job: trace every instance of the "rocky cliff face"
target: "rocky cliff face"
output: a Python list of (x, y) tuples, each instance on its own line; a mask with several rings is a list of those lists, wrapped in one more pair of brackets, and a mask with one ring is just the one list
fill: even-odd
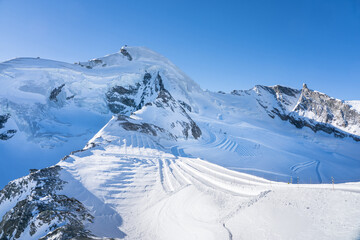
[(7, 140), (13, 137), (17, 131), (16, 129), (6, 129), (5, 126), (7, 122), (10, 118), (11, 115), (8, 112), (7, 114), (1, 115), (0, 116), (0, 140)]
[(299, 117), (308, 118), (319, 123), (323, 123), (330, 127), (331, 126), (338, 129), (348, 133), (356, 135), (360, 135), (360, 113), (353, 109), (345, 102), (341, 100), (330, 97), (326, 94), (311, 90), (304, 84), (299, 100), (293, 111), (293, 115), (295, 119), (295, 112)]
[(33, 169), (29, 175), (20, 179), (11, 182), (0, 191), (1, 218), (0, 227), (0, 239), (26, 239), (31, 238), (44, 239), (92, 239), (94, 236), (85, 228), (84, 224), (92, 222), (93, 217), (83, 205), (83, 204), (76, 199), (58, 193), (66, 182), (59, 178), (59, 173), (62, 169), (58, 166), (55, 166), (39, 170)]
[(154, 100), (160, 93), (160, 89), (164, 88), (160, 74), (158, 72), (153, 74), (145, 72), (143, 76), (141, 81), (137, 82), (136, 84), (125, 87), (116, 85), (110, 89), (106, 92), (106, 98), (108, 105), (109, 109), (112, 113), (119, 114), (128, 115), (137, 110), (141, 109), (145, 104), (150, 102)]
[(257, 86), (251, 90), (243, 91), (234, 90), (232, 94), (241, 96), (245, 94), (250, 95), (254, 95), (258, 103), (267, 113), (270, 117), (275, 118), (276, 115), (283, 120), (288, 121), (298, 128), (308, 127), (315, 132), (322, 131), (337, 137), (351, 137), (356, 141), (360, 141), (360, 113), (344, 101), (330, 97), (326, 94), (311, 90), (304, 83), (302, 90), (294, 89), (277, 85), (272, 87), (262, 86)]
[[(191, 107), (184, 102), (175, 100), (170, 93), (164, 86), (163, 80), (159, 72), (151, 74), (147, 72), (143, 75), (143, 80), (135, 85), (125, 88), (120, 86), (116, 86), (109, 90), (106, 94), (109, 108), (113, 113), (126, 116), (118, 117), (125, 120), (127, 116), (131, 115), (142, 118), (148, 122), (145, 123), (131, 124), (127, 121), (122, 124), (125, 129), (132, 130), (146, 131), (152, 135), (156, 134), (156, 130), (151, 130), (154, 128), (163, 132), (166, 130), (168, 135), (175, 138), (187, 138), (192, 137), (196, 139), (201, 136), (201, 130), (188, 114), (187, 111), (191, 112)], [(153, 128), (152, 129), (148, 123), (152, 124)]]

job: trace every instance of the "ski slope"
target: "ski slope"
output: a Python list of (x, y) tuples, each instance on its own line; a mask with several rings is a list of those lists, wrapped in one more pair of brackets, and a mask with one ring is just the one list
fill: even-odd
[[(271, 181), (262, 178), (231, 170), (198, 158), (177, 156), (167, 149), (156, 143), (149, 136), (134, 132), (124, 138), (111, 135), (104, 128), (93, 140), (97, 146), (70, 156), (58, 164), (62, 167), (62, 178), (68, 182), (62, 193), (80, 200), (95, 215), (95, 223), (87, 226), (96, 236), (130, 239), (355, 239), (359, 237), (360, 209), (356, 207), (360, 204), (360, 183), (334, 184), (290, 184)], [(232, 145), (229, 141), (222, 139), (218, 141), (219, 146)], [(116, 212), (105, 212), (104, 208), (112, 209)], [(91, 198), (95, 198), (104, 205), (100, 205)], [(75, 192), (73, 185), (77, 186)]]

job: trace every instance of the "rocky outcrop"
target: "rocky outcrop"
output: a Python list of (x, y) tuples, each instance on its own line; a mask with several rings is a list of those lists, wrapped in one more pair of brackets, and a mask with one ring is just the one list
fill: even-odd
[(131, 86), (127, 88), (120, 86), (116, 86), (111, 88), (106, 94), (106, 98), (108, 105), (109, 109), (112, 113), (119, 114), (117, 113), (124, 114), (127, 112), (127, 108), (134, 109), (136, 108), (135, 97), (140, 87), (140, 85), (136, 85), (135, 87)]
[(311, 90), (304, 83), (302, 90), (298, 90), (277, 85), (272, 87), (260, 86), (259, 85), (252, 89), (247, 91), (233, 91), (232, 94), (241, 96), (246, 95), (256, 94), (256, 100), (260, 106), (264, 109), (271, 118), (275, 118), (277, 116), (284, 121), (288, 121), (298, 128), (308, 127), (315, 132), (322, 131), (340, 138), (350, 137), (356, 141), (360, 141), (360, 113), (353, 109), (344, 101), (330, 97), (326, 94)]
[(58, 101), (57, 97), (60, 93), (62, 89), (65, 85), (66, 84), (64, 84), (60, 85), (60, 86), (53, 89), (50, 94), (49, 99), (51, 101), (57, 102)]
[[(360, 113), (353, 109), (351, 109), (351, 106), (341, 100), (330, 97), (326, 94), (315, 91), (309, 90), (305, 84), (304, 84), (300, 98), (297, 105), (294, 109), (294, 112), (296, 112), (301, 116), (306, 116), (310, 113), (314, 115), (314, 120), (324, 123), (333, 125), (333, 126), (345, 129), (351, 126), (360, 126)], [(352, 131), (349, 128), (349, 132), (356, 134), (360, 134), (360, 132)]]
[(137, 122), (130, 118), (126, 116), (122, 115), (118, 115), (117, 120), (120, 126), (126, 130), (129, 131), (134, 131), (143, 133), (148, 134), (154, 136), (158, 136), (159, 133), (168, 134), (169, 137), (174, 138), (171, 134), (172, 133), (167, 133), (165, 129), (162, 128), (155, 125), (141, 122)]
[(183, 101), (179, 100), (178, 101), (182, 107), (186, 110), (190, 112), (192, 112), (192, 109), (190, 105)]
[(0, 115), (0, 129), (3, 128), (4, 128), (5, 124), (8, 120), (10, 118), (10, 114), (3, 114), (5, 115)]
[(133, 58), (132, 57), (126, 49), (125, 47), (122, 47), (120, 51), (122, 55), (123, 54), (126, 58), (127, 57), (128, 60), (131, 61), (132, 61)]
[[(181, 126), (184, 138), (188, 138), (190, 135), (196, 139), (201, 136), (201, 130), (188, 114), (185, 110), (191, 112), (191, 106), (184, 102), (175, 100), (170, 93), (165, 87), (160, 73), (152, 74), (146, 71), (141, 81), (133, 86), (124, 87), (122, 86), (117, 86), (113, 87), (106, 93), (106, 97), (110, 111), (116, 114), (127, 115), (131, 114), (136, 111), (143, 108), (145, 106), (153, 106), (171, 111), (172, 113), (176, 112), (185, 118), (183, 120), (179, 119), (173, 123), (174, 128), (177, 125)], [(124, 123), (124, 128), (144, 130), (144, 126), (136, 126), (128, 123)], [(149, 128), (145, 127), (148, 131), (148, 132), (153, 134), (154, 132), (149, 130)]]
[(84, 67), (88, 69), (92, 69), (94, 67), (100, 66), (105, 67), (108, 65), (105, 63), (100, 59), (92, 59), (85, 63), (79, 62), (74, 64), (80, 65), (78, 66)]
[(27, 236), (42, 235), (40, 239), (70, 239), (77, 238), (90, 239), (94, 236), (85, 228), (84, 223), (93, 221), (93, 217), (84, 206), (81, 202), (74, 198), (70, 198), (65, 195), (58, 194), (57, 191), (62, 190), (65, 182), (59, 178), (59, 173), (62, 169), (58, 166), (37, 170), (32, 170), (29, 175), (18, 180), (10, 182), (4, 189), (0, 191), (0, 204), (7, 202), (15, 201), (17, 203), (7, 211), (0, 222), (0, 239), (25, 239)]
[(137, 110), (142, 108), (145, 104), (150, 102), (154, 100), (157, 96), (161, 88), (164, 88), (160, 76), (158, 72), (154, 77), (151, 73), (145, 72), (142, 80), (134, 85), (126, 87), (122, 86), (115, 86), (110, 89), (106, 94), (106, 98), (109, 109), (112, 113), (119, 114), (124, 114), (128, 115), (133, 112)]
[(183, 116), (183, 120), (177, 119), (179, 120), (177, 120), (171, 124), (173, 128), (177, 125), (181, 125), (183, 135), (186, 139), (187, 138), (191, 135), (194, 139), (198, 139), (201, 135), (202, 134), (201, 130), (198, 126), (179, 103), (179, 102), (175, 100), (172, 96), (165, 88), (161, 88), (160, 92), (157, 98), (154, 102), (154, 105), (160, 108), (168, 109), (174, 113), (177, 113)]
[(247, 95), (255, 95), (256, 100), (260, 106), (264, 108), (270, 117), (275, 118), (273, 117), (278, 116), (284, 120), (288, 114), (293, 109), (296, 104), (301, 92), (300, 90), (290, 88), (278, 85), (270, 87), (260, 85), (256, 85), (253, 89), (249, 90), (235, 90), (230, 93), (236, 95), (242, 96)]
[(330, 97), (326, 94), (311, 90), (304, 84), (297, 104), (289, 115), (289, 119), (296, 127), (301, 128), (305, 126), (311, 128), (314, 132), (322, 131), (342, 138), (348, 136), (352, 138), (356, 141), (360, 141), (360, 113), (353, 109), (348, 104), (341, 100)]
[[(17, 131), (18, 130), (13, 129), (10, 129), (0, 132), (0, 140), (4, 140), (2, 141), (8, 140), (14, 136)], [(10, 118), (11, 115), (9, 114), (3, 114), (5, 115), (0, 115), (0, 129), (5, 128), (5, 125)]]
[(13, 129), (9, 129), (11, 130), (7, 130), (1, 133), (0, 134), (0, 140), (8, 140), (14, 136), (16, 134), (17, 130)]
[[(141, 81), (134, 85), (126, 87), (120, 86), (113, 87), (106, 93), (106, 97), (109, 109), (114, 113), (121, 115), (130, 115), (136, 113), (136, 111), (145, 107), (148, 108), (152, 108), (153, 115), (158, 115), (159, 119), (163, 117), (159, 115), (167, 116), (173, 116), (174, 121), (169, 124), (169, 121), (164, 121), (160, 119), (156, 122), (142, 123), (137, 123), (130, 121), (122, 116), (119, 116), (120, 123), (124, 129), (131, 131), (137, 131), (155, 136), (156, 136), (157, 132), (162, 132), (166, 131), (168, 135), (174, 138), (181, 137), (188, 138), (191, 136), (197, 140), (202, 134), (200, 129), (194, 121), (193, 121), (186, 111), (191, 112), (191, 106), (184, 102), (175, 100), (170, 93), (165, 87), (160, 73), (153, 73), (145, 72)], [(171, 128), (181, 129), (181, 135), (172, 133)]]

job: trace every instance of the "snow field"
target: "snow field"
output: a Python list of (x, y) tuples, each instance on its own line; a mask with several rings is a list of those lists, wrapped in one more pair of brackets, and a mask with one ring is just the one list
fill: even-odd
[[(126, 137), (127, 146), (122, 139), (114, 139), (110, 144), (103, 139), (104, 145), (78, 153), (58, 164), (88, 191), (121, 217), (115, 230), (102, 236), (130, 239), (302, 239), (306, 238), (331, 239), (333, 235), (343, 239), (357, 238), (360, 212), (356, 207), (360, 202), (360, 187), (359, 183), (347, 184), (291, 184), (275, 182), (247, 174), (233, 171), (212, 163), (196, 158), (176, 156), (164, 151), (160, 145), (152, 144), (151, 139), (140, 133), (134, 133)], [(99, 206), (87, 205), (92, 211), (99, 212)], [(95, 223), (92, 229), (101, 229), (101, 223)], [(108, 223), (113, 215), (103, 216)]]

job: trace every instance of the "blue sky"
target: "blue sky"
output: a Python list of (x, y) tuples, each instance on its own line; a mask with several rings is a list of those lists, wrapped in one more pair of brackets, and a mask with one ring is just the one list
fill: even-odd
[(199, 1), (175, 0), (169, 1), (127, 0), (108, 0), (104, 1), (86, 0), (66, 0), (62, 1), (36, 0), (0, 0), (0, 62), (14, 57), (29, 56), (47, 58), (69, 62), (82, 61), (118, 51), (122, 45), (145, 46), (165, 55), (205, 89), (230, 91), (234, 89), (248, 89), (257, 84), (268, 85), (280, 84), (301, 89), (304, 82), (311, 88), (341, 99), (360, 99), (360, 0), (297, 0)]

